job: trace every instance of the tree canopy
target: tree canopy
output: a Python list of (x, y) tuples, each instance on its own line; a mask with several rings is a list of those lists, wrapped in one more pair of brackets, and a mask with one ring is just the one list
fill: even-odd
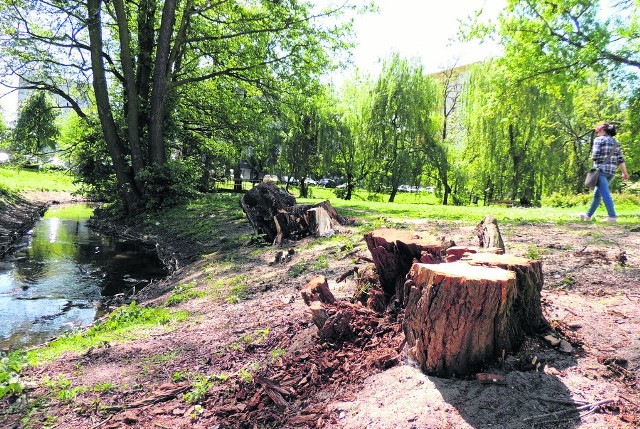
[[(303, 87), (331, 66), (330, 52), (345, 48), (348, 23), (339, 19), (322, 20), (343, 13), (351, 8), (346, 4), (332, 10), (316, 11), (309, 2), (294, 0), (276, 2), (265, 0), (242, 2), (227, 0), (211, 3), (197, 0), (175, 1), (144, 0), (134, 3), (117, 0), (108, 3), (100, 0), (49, 2), (26, 2), (11, 0), (0, 5), (3, 73), (20, 76), (20, 87), (50, 91), (67, 101), (69, 107), (82, 117), (90, 115), (85, 106), (95, 104), (103, 135), (114, 170), (120, 194), (128, 210), (136, 210), (150, 195), (143, 179), (167, 174), (166, 166), (172, 154), (170, 139), (183, 126), (176, 112), (183, 108), (183, 95), (201, 83), (212, 81), (218, 84), (209, 88), (214, 94), (220, 87), (228, 97), (249, 89), (265, 99), (277, 97), (284, 84)], [(209, 101), (201, 98), (199, 107), (204, 107)]]
[(59, 131), (55, 121), (58, 114), (54, 109), (53, 105), (47, 93), (43, 91), (37, 91), (27, 98), (19, 109), (17, 121), (13, 131), (13, 149), (21, 153), (41, 158), (46, 149), (52, 150), (56, 148)]

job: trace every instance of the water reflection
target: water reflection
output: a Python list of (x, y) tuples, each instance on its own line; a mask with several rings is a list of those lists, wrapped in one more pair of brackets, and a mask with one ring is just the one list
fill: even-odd
[(52, 208), (22, 240), (17, 251), (0, 266), (0, 349), (13, 349), (39, 343), (77, 327), (85, 326), (93, 321), (101, 307), (101, 298), (143, 286), (153, 279), (164, 277), (166, 273), (155, 254), (132, 244), (115, 242), (109, 238), (88, 228), (86, 222), (91, 213), (91, 207), (83, 203)]

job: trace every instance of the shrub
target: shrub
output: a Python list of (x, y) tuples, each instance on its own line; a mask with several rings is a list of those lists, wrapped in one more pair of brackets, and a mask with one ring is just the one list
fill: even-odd
[(554, 193), (549, 196), (542, 199), (542, 206), (554, 207), (571, 208), (569, 207), (583, 206), (588, 205), (592, 197), (591, 193), (582, 194), (574, 195), (565, 195), (558, 193)]
[(200, 176), (200, 172), (195, 162), (188, 160), (181, 161), (171, 161), (165, 164), (149, 167), (142, 171), (137, 178), (143, 182), (146, 194), (145, 197), (145, 205), (148, 210), (153, 210), (170, 207), (186, 202), (200, 194), (197, 190), (199, 184)]

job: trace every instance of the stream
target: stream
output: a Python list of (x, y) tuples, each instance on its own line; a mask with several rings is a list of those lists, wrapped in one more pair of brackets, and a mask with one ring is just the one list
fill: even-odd
[(0, 262), (0, 351), (9, 351), (42, 343), (52, 338), (88, 325), (105, 313), (105, 299), (121, 293), (129, 293), (167, 275), (167, 271), (155, 253), (136, 244), (121, 242), (89, 228), (86, 223), (93, 211), (93, 206), (83, 203), (52, 206), (16, 246), (16, 251)]

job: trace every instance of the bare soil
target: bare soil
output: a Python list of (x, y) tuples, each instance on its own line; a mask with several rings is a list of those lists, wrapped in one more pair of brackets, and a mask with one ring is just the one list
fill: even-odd
[[(541, 258), (544, 272), (543, 311), (557, 338), (565, 340), (571, 347), (563, 351), (540, 336), (530, 337), (519, 351), (487, 363), (482, 372), (489, 375), (486, 382), (473, 377), (445, 379), (424, 375), (402, 354), (403, 334), (397, 318), (356, 307), (353, 316), (356, 328), (354, 335), (329, 342), (320, 341), (299, 291), (313, 275), (324, 274), (335, 297), (349, 302), (357, 287), (353, 275), (338, 283), (336, 279), (357, 265), (360, 273), (371, 272), (370, 255), (362, 239), (354, 248), (341, 248), (335, 241), (305, 239), (280, 249), (251, 243), (227, 253), (195, 251), (189, 244), (158, 235), (158, 239), (188, 262), (169, 278), (140, 292), (136, 298), (151, 306), (164, 303), (176, 285), (195, 281), (198, 289), (210, 292), (213, 281), (245, 276), (251, 296), (238, 303), (228, 303), (210, 294), (178, 304), (175, 309), (190, 311), (189, 321), (179, 326), (161, 327), (130, 342), (112, 342), (76, 355), (68, 355), (47, 365), (25, 369), (23, 375), (29, 383), (28, 406), (5, 399), (0, 401), (0, 427), (113, 428), (533, 428), (640, 428), (640, 389), (637, 382), (640, 368), (640, 228), (621, 224), (575, 223), (499, 224), (509, 254)], [(473, 224), (420, 219), (409, 222), (388, 218), (389, 224), (430, 233), (461, 245), (478, 245)], [(43, 380), (65, 378), (75, 387), (84, 386), (73, 399), (62, 400)], [(294, 249), (291, 257), (275, 264), (277, 251)], [(228, 233), (251, 234), (249, 223)], [(203, 376), (211, 377), (205, 390), (197, 391)], [(355, 234), (353, 229), (345, 228), (340, 234)], [(104, 391), (95, 386), (113, 385)], [(300, 276), (295, 268), (305, 267)]]

